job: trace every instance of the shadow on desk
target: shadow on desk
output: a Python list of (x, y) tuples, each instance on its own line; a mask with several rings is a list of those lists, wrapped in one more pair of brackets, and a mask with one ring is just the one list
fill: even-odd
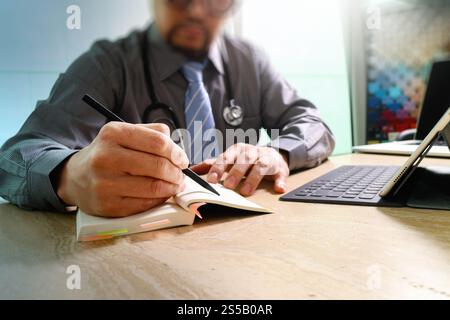
[(418, 209), (406, 208), (377, 208), (378, 211), (385, 216), (404, 226), (406, 226), (412, 230), (420, 233), (434, 241), (440, 244), (442, 248), (446, 247), (450, 256), (450, 249), (449, 245), (450, 241), (450, 235), (448, 231), (450, 228), (450, 212), (448, 211)]

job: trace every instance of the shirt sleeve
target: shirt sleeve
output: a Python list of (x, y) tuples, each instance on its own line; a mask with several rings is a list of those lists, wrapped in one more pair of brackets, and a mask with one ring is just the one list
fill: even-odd
[[(303, 168), (311, 168), (320, 164), (330, 156), (335, 146), (335, 139), (330, 129), (320, 117), (318, 109), (309, 101), (300, 97), (297, 92), (279, 73), (274, 70), (267, 57), (261, 50), (257, 50), (255, 57), (257, 57), (257, 67), (260, 71), (262, 103), (263, 123), (273, 141), (268, 146), (287, 152), (289, 159), (289, 166), (291, 170), (295, 170)], [(279, 136), (273, 135), (271, 131), (273, 129), (279, 130)]]
[(116, 106), (120, 90), (119, 84), (113, 80), (121, 77), (113, 73), (120, 70), (108, 52), (112, 51), (107, 42), (97, 42), (90, 50), (75, 61), (64, 74), (60, 75), (53, 88), (47, 100), (38, 102), (36, 108), (28, 118), (18, 133), (4, 144), (0, 151), (0, 196), (21, 208), (65, 212), (67, 207), (57, 196), (52, 175), (66, 159), (89, 144), (96, 136), (106, 120), (82, 102), (83, 94), (91, 94), (108, 106)]

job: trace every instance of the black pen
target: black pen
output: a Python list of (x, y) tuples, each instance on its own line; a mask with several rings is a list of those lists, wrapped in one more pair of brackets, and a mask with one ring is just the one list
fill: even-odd
[[(124, 120), (89, 95), (86, 94), (82, 99), (83, 101), (98, 112), (106, 117), (109, 121), (124, 122)], [(214, 193), (219, 196), (221, 195), (206, 181), (190, 169), (189, 168), (182, 170), (184, 174), (196, 182), (201, 186), (206, 189)]]

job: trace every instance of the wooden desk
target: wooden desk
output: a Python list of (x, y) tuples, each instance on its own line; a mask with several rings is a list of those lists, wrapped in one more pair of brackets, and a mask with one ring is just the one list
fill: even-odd
[[(206, 221), (193, 226), (155, 232), (93, 243), (77, 243), (75, 239), (75, 217), (70, 215), (24, 211), (8, 204), (0, 204), (0, 298), (90, 298), (273, 299), (330, 299), (425, 298), (450, 299), (450, 212), (404, 208), (400, 209), (309, 204), (280, 202), (268, 189), (259, 190), (252, 200), (277, 211), (274, 215), (244, 217), (208, 217)], [(405, 157), (360, 155), (336, 156), (320, 167), (291, 177), (288, 184), (290, 190), (341, 165), (350, 164), (402, 164)], [(81, 290), (68, 290), (66, 268), (71, 265), (78, 265), (81, 270)], [(428, 159), (427, 164), (448, 164), (448, 160)]]

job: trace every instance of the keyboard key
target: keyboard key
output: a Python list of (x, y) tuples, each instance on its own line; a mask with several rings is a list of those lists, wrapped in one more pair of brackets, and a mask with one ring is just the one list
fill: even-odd
[(326, 190), (319, 190), (315, 192), (312, 195), (312, 196), (317, 197), (324, 197), (330, 192)]
[(360, 199), (365, 199), (370, 200), (374, 198), (375, 198), (376, 194), (363, 194), (357, 197)]
[(326, 197), (331, 198), (338, 198), (342, 196), (344, 194), (341, 192), (331, 192), (327, 194)]

